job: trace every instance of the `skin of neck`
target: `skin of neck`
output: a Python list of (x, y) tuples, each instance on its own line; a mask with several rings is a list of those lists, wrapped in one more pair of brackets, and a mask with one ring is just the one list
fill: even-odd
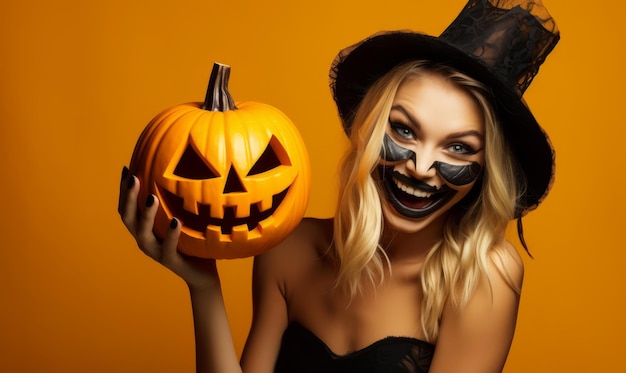
[(443, 236), (443, 228), (448, 214), (444, 214), (434, 221), (429, 224), (426, 228), (416, 232), (408, 233), (397, 230), (385, 223), (383, 229), (383, 233), (381, 237), (381, 246), (385, 251), (392, 263), (411, 262), (423, 262), (426, 256), (433, 246), (441, 240)]

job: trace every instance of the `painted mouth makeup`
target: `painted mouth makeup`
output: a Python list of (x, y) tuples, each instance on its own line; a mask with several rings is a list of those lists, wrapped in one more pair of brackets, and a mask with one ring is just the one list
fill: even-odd
[(419, 218), (427, 216), (442, 207), (454, 197), (457, 192), (445, 185), (438, 189), (420, 181), (408, 177), (396, 171), (391, 167), (379, 166), (380, 177), (382, 181), (387, 198), (395, 209), (404, 216), (411, 218)]

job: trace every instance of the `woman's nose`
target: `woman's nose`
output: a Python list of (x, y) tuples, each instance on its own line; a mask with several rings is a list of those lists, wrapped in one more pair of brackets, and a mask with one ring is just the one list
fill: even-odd
[(435, 154), (428, 149), (422, 148), (420, 149), (416, 149), (415, 157), (409, 161), (408, 169), (414, 174), (416, 178), (423, 178), (434, 177), (437, 171), (433, 166), (436, 160)]

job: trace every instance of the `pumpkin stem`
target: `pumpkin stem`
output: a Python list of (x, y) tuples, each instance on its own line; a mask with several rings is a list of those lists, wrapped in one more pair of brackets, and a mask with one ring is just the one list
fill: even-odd
[(213, 66), (206, 94), (205, 100), (201, 108), (205, 110), (224, 112), (230, 110), (237, 110), (234, 101), (228, 90), (228, 83), (230, 72), (230, 66), (215, 62)]

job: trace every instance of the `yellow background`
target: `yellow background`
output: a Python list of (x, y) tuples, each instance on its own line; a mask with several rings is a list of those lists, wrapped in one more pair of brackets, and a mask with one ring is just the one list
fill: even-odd
[[(412, 29), (438, 35), (456, 15), (466, 1), (404, 0), (231, 1), (163, 0), (51, 1), (5, 1), (0, 12), (0, 199), (0, 370), (7, 372), (193, 372), (193, 334), (185, 284), (140, 253), (118, 219), (116, 209), (119, 174), (145, 124), (161, 110), (178, 103), (202, 100), (213, 61), (231, 64), (231, 91), (237, 100), (266, 102), (283, 110), (296, 123), (304, 137), (312, 159), (313, 184), (308, 216), (330, 216), (335, 202), (335, 168), (345, 143), (327, 84), (328, 66), (339, 49), (381, 29)], [(525, 96), (527, 101), (550, 135), (558, 153), (558, 174), (552, 193), (542, 207), (525, 219), (526, 238), (536, 259), (527, 259), (526, 279), (517, 332), (505, 372), (609, 372), (623, 369), (626, 254), (624, 240), (625, 130), (623, 25), (626, 6), (621, 0), (590, 2), (547, 0), (547, 5), (562, 30), (562, 40)], [(237, 348), (241, 349), (250, 318), (250, 259), (219, 262)]]

